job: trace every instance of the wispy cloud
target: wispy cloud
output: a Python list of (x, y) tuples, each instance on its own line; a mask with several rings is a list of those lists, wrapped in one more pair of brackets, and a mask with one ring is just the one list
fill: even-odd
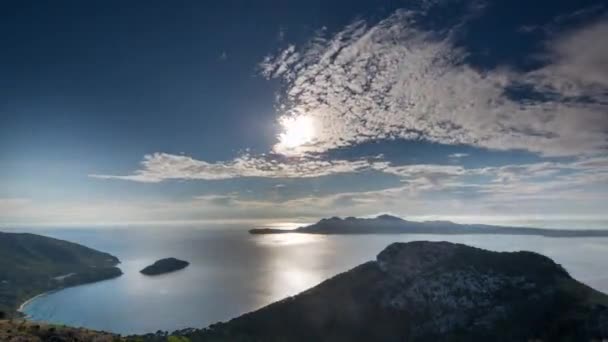
[(256, 156), (244, 155), (230, 161), (224, 162), (211, 163), (186, 156), (161, 153), (154, 154), (145, 156), (141, 164), (142, 168), (129, 175), (114, 175), (92, 174), (90, 177), (104, 179), (117, 179), (144, 182), (158, 182), (171, 179), (192, 180), (217, 180), (247, 177), (284, 178), (308, 178), (325, 176), (340, 173), (351, 173), (365, 170), (378, 169), (387, 163), (364, 159), (352, 161), (344, 160), (324, 160), (316, 158), (286, 158), (282, 156), (274, 156), (268, 155)]
[(470, 156), (469, 155), (468, 153), (453, 153), (448, 156), (448, 157), (454, 159), (458, 159), (466, 157)]
[(528, 215), (567, 213), (572, 216), (592, 216), (602, 212), (608, 197), (608, 157), (595, 157), (578, 159), (565, 162), (541, 162), (525, 164), (470, 168), (453, 165), (385, 165), (375, 170), (398, 176), (401, 180), (400, 184), (385, 189), (362, 191), (349, 191), (339, 190), (323, 194), (305, 193), (292, 194), (287, 191), (276, 191), (276, 196), (254, 196), (247, 192), (212, 193), (179, 200), (134, 200), (59, 202), (41, 202), (24, 199), (10, 199), (0, 200), (0, 223), (11, 222), (29, 223), (33, 221), (57, 224), (68, 222), (92, 223), (184, 221), (234, 219), (254, 220), (261, 219), (301, 218), (309, 222), (324, 216), (343, 215), (368, 215), (386, 211), (405, 216), (489, 216)]
[[(181, 155), (155, 154), (146, 157), (142, 164), (142, 168), (130, 175), (90, 175), (93, 177), (105, 179), (118, 179), (141, 182), (160, 182), (166, 180), (193, 180), (197, 179), (218, 180), (245, 177), (288, 178), (311, 178), (343, 173), (355, 173), (365, 171), (373, 171), (399, 177), (409, 192), (425, 192), (459, 188), (473, 190), (478, 194), (529, 193), (533, 191), (543, 196), (550, 196), (549, 190), (598, 185), (608, 184), (608, 157), (583, 157), (566, 162), (542, 162), (486, 167), (466, 168), (460, 165), (438, 164), (417, 164), (395, 165), (385, 161), (362, 159), (353, 161), (341, 160), (327, 161), (321, 160), (257, 158), (244, 156), (227, 163), (209, 163)], [(229, 204), (234, 196), (205, 198), (219, 203)], [(285, 184), (279, 183), (274, 188), (283, 188)]]

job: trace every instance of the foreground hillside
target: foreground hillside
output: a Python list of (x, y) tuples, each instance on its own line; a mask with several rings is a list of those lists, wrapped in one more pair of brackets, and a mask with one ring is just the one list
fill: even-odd
[(23, 319), (12, 319), (10, 320), (0, 320), (0, 341), (3, 342), (144, 342), (151, 341), (188, 342), (190, 341), (187, 337), (170, 335), (164, 332), (159, 332), (145, 336), (121, 336), (110, 332), (98, 331), (82, 328), (28, 321)]
[(30, 322), (22, 319), (16, 320), (0, 320), (0, 341), (5, 342), (39, 342), (43, 341), (64, 342), (74, 342), (78, 341), (89, 342), (104, 342), (127, 341), (117, 335), (104, 332), (92, 331), (87, 329), (67, 327), (62, 326), (45, 324), (36, 322)]
[(300, 294), (224, 323), (216, 324), (202, 330), (186, 330), (177, 332), (193, 341), (521, 341), (531, 340), (554, 341), (585, 341), (608, 336), (608, 297), (574, 280), (562, 267), (546, 257), (531, 252), (499, 253), (447, 242), (412, 242), (392, 244), (379, 254), (376, 259), (330, 279)]
[(115, 266), (120, 262), (116, 257), (75, 243), (33, 234), (21, 233), (8, 233), (0, 232), (0, 314), (9, 317), (16, 317), (19, 305), (29, 298), (47, 291), (116, 277), (123, 273)]

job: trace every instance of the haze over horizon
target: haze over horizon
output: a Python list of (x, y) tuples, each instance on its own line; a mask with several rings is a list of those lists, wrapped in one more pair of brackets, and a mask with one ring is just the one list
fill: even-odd
[(32, 4), (8, 1), (0, 5), (0, 167), (0, 226), (154, 224), (210, 222), (311, 222), (330, 216), (373, 216), (385, 212), (408, 219), (443, 219), (457, 222), (551, 226), (550, 221), (585, 229), (587, 221), (608, 222), (608, 48), (608, 6), (602, 1), (449, 1), (324, 1), (288, 2), (269, 1), (173, 4), (161, 1), (52, 2)]

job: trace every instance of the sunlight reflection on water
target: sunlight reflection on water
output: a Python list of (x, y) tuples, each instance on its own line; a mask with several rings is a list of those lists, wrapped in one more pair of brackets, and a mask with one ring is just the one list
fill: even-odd
[(297, 233), (284, 233), (282, 234), (264, 234), (256, 236), (253, 239), (254, 243), (267, 246), (279, 245), (282, 246), (296, 245), (316, 243), (321, 243), (328, 238), (322, 235), (303, 234)]

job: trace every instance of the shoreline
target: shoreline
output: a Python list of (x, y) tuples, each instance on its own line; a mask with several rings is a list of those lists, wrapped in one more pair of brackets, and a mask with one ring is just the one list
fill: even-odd
[[(115, 276), (101, 279), (93, 281), (87, 281), (80, 283), (70, 285), (66, 286), (60, 286), (56, 288), (48, 290), (31, 297), (23, 302), (16, 310), (17, 313), (23, 314), (26, 319), (28, 317), (23, 310), (24, 310), (26, 306), (36, 299), (65, 289), (67, 288), (85, 285), (104, 281), (116, 278), (122, 275), (122, 271), (120, 269), (120, 275)], [(69, 275), (74, 275), (77, 273), (72, 273)], [(116, 268), (116, 266), (112, 266)]]
[(26, 306), (36, 299), (40, 297), (45, 296), (52, 293), (56, 291), (58, 291), (58, 289), (54, 289), (54, 290), (45, 291), (45, 292), (38, 294), (30, 298), (25, 301), (18, 307), (16, 311), (20, 313), (25, 315), (25, 312), (23, 311)]

